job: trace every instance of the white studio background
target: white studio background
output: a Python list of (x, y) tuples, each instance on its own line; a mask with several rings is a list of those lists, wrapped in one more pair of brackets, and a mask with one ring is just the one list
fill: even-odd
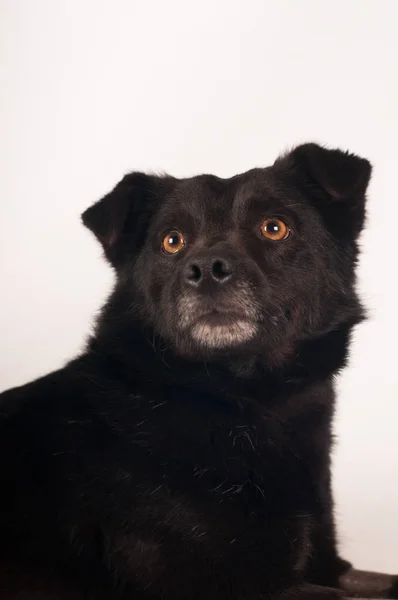
[(398, 166), (398, 0), (205, 0), (0, 0), (0, 286), (0, 389), (15, 386), (58, 367), (81, 348), (93, 317), (111, 286), (112, 276), (93, 237), (80, 225), (80, 212), (114, 185), (128, 169), (164, 170), (179, 176), (208, 171), (225, 177), (273, 161), (277, 154), (295, 143), (312, 140), (352, 150), (369, 158), (376, 166), (370, 192), (368, 229), (362, 240), (364, 250), (360, 271), (360, 289), (373, 318), (356, 333), (351, 363), (341, 379), (336, 427), (335, 488), (342, 550), (359, 567), (398, 572), (398, 394), (397, 237), (398, 209), (396, 177)]

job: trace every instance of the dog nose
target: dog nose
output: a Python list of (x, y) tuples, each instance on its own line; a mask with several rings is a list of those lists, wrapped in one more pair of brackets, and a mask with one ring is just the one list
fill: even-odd
[(199, 286), (200, 283), (205, 280), (213, 281), (219, 284), (224, 283), (233, 276), (234, 268), (232, 261), (225, 257), (196, 257), (191, 260), (187, 266), (185, 272), (185, 278), (187, 283), (195, 287)]

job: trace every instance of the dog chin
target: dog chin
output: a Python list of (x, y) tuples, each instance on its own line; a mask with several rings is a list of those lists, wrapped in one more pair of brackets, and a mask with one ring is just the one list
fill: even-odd
[(255, 336), (257, 332), (256, 324), (245, 320), (232, 320), (228, 323), (213, 324), (204, 318), (193, 325), (190, 332), (192, 338), (199, 344), (208, 348), (219, 349), (231, 347), (245, 343)]

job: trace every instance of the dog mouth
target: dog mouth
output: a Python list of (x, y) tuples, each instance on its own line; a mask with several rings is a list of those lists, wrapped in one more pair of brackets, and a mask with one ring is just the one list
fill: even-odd
[(222, 311), (215, 309), (215, 310), (204, 313), (196, 317), (192, 325), (202, 322), (214, 327), (221, 326), (229, 326), (238, 320), (246, 320), (243, 316), (231, 311)]
[(198, 343), (209, 348), (226, 348), (244, 343), (251, 339), (257, 333), (257, 324), (252, 320), (248, 319), (245, 315), (232, 312), (222, 312), (218, 310), (214, 310), (196, 317), (185, 330)]
[(256, 335), (259, 327), (260, 312), (253, 295), (248, 286), (242, 286), (229, 290), (228, 295), (214, 297), (203, 297), (193, 294), (182, 294), (177, 304), (178, 326), (182, 334), (186, 335), (198, 345), (209, 348), (220, 349), (238, 346), (248, 341)]

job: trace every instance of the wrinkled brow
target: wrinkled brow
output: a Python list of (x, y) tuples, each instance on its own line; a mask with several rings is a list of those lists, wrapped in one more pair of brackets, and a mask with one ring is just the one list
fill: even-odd
[(232, 217), (235, 222), (238, 222), (245, 219), (252, 201), (259, 200), (263, 197), (266, 198), (269, 194), (268, 187), (262, 176), (260, 180), (259, 174), (265, 170), (259, 170), (251, 173), (254, 173), (248, 178), (246, 177), (240, 185), (236, 187), (232, 208)]

